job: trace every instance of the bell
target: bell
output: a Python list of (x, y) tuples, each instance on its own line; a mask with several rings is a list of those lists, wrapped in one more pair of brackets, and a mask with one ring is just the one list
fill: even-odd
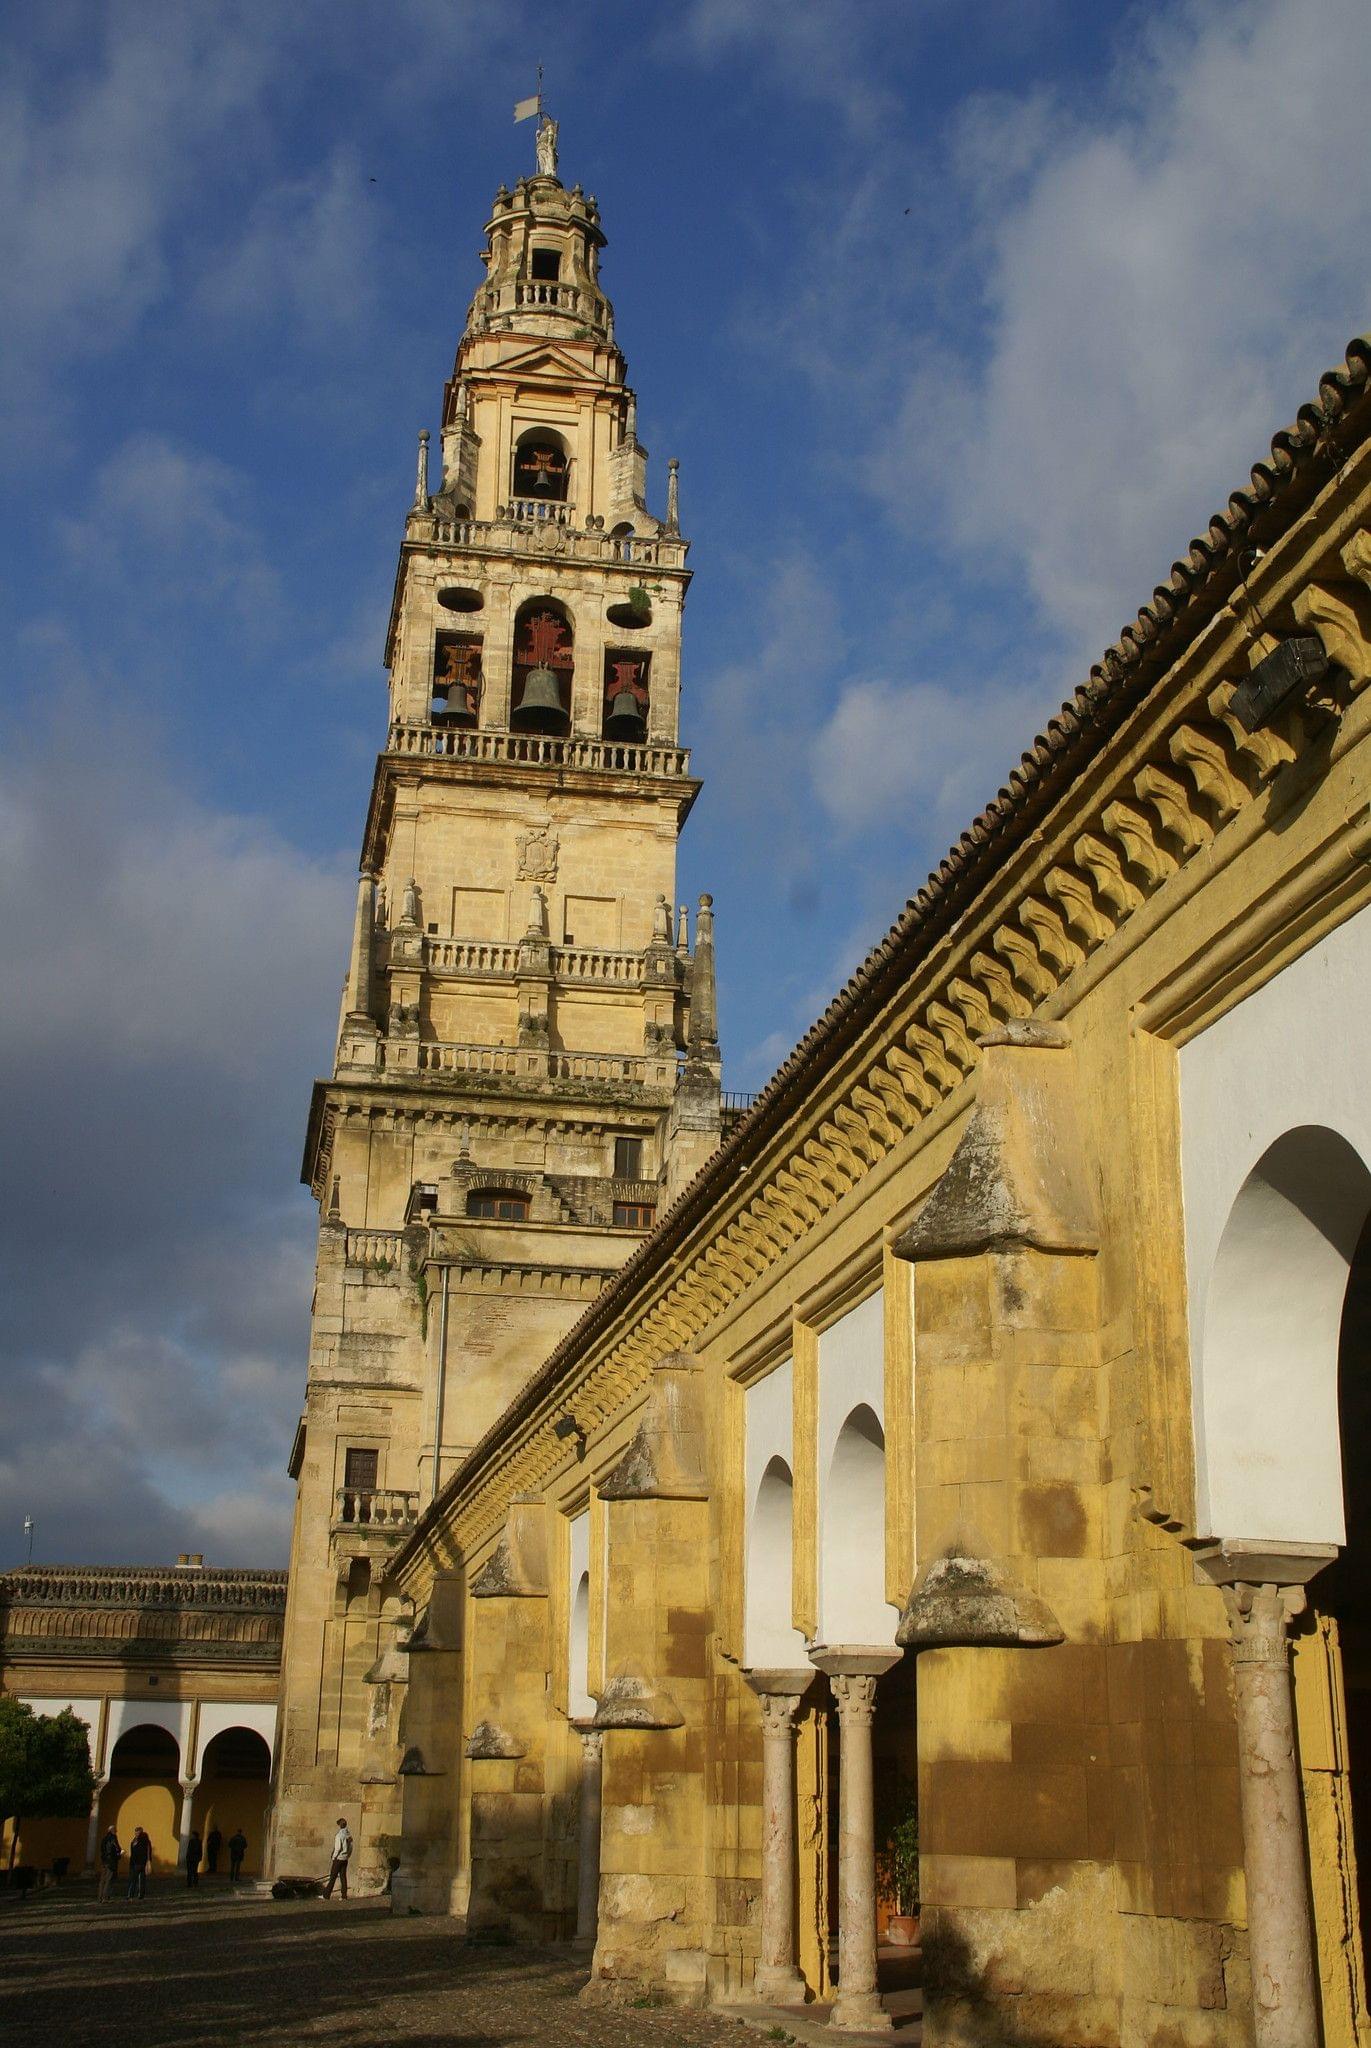
[(522, 730), (560, 734), (566, 731), (566, 714), (563, 708), (558, 680), (554, 672), (546, 666), (538, 666), (529, 671), (525, 678), (518, 704), (512, 712), (511, 723)]
[(606, 737), (619, 740), (633, 740), (642, 737), (644, 725), (642, 708), (632, 687), (623, 686), (616, 690), (610, 699), (605, 723)]

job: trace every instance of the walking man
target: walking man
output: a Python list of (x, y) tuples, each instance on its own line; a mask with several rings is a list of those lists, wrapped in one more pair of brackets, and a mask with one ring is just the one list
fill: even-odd
[(129, 1848), (129, 1876), (128, 1899), (144, 1899), (146, 1895), (146, 1885), (152, 1857), (150, 1837), (141, 1826), (135, 1829)]
[(218, 1861), (223, 1841), (222, 1833), (216, 1823), (210, 1830), (205, 1843), (207, 1867), (209, 1874), (217, 1874)]
[(101, 1841), (99, 1851), (100, 1873), (98, 1896), (101, 1902), (108, 1902), (118, 1875), (118, 1867), (123, 1853), (115, 1827), (111, 1823)]
[(339, 1817), (332, 1853), (330, 1872), (323, 1896), (327, 1898), (332, 1897), (335, 1881), (340, 1885), (342, 1899), (346, 1901), (348, 1894), (347, 1877), (348, 1865), (353, 1848), (353, 1840), (344, 1817)]
[(228, 1846), (230, 1858), (230, 1882), (238, 1882), (240, 1878), (241, 1868), (247, 1849), (247, 1839), (240, 1826), (229, 1839)]
[(202, 1840), (198, 1830), (192, 1830), (188, 1838), (185, 1859), (187, 1888), (197, 1888), (199, 1881), (199, 1869), (202, 1858)]

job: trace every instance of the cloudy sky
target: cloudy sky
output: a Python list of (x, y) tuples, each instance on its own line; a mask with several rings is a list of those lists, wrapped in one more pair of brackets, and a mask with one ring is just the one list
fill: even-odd
[(509, 121), (542, 58), (566, 176), (598, 194), (610, 240), (605, 267), (660, 493), (675, 454), (696, 579), (688, 609), (686, 734), (707, 784), (683, 848), (682, 893), (712, 888), (719, 911), (727, 1084), (758, 1087), (1018, 755), (1371, 314), (1370, 15), (1363, 0), (1082, 0), (704, 0), (566, 8), (538, 0), (55, 0), (7, 12), (0, 78), (0, 629), (6, 654), (0, 740), (4, 1260), (0, 1366), (0, 1568), (23, 1557), (22, 1516), (36, 1516), (36, 1559), (285, 1561), (290, 1505), (283, 1464), (303, 1385), (313, 1217), (297, 1176), (310, 1081), (328, 1062), (370, 766), (385, 730), (381, 640), (418, 426), (434, 426), (495, 185), (531, 168), (531, 131)]

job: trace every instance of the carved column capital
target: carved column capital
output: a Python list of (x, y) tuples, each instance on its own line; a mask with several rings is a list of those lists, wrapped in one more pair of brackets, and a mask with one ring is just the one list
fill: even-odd
[(796, 1731), (796, 1721), (801, 1696), (776, 1693), (761, 1693), (759, 1697), (764, 1739), (777, 1739), (794, 1738)]
[(1307, 1600), (1305, 1586), (1237, 1581), (1222, 1587), (1235, 1664), (1271, 1663), (1284, 1664), (1288, 1656), (1288, 1628), (1305, 1609)]
[(877, 1677), (870, 1674), (830, 1674), (830, 1683), (840, 1721), (843, 1726), (870, 1726), (874, 1713)]
[(601, 1762), (604, 1740), (604, 1730), (586, 1725), (578, 1725), (578, 1732), (581, 1739), (584, 1763), (591, 1764)]

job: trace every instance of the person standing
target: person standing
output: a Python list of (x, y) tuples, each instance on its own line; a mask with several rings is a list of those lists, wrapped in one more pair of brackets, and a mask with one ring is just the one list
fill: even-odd
[(332, 1853), (332, 1858), (328, 1880), (323, 1896), (327, 1898), (332, 1896), (335, 1882), (339, 1883), (342, 1899), (346, 1901), (348, 1894), (347, 1877), (348, 1865), (353, 1849), (353, 1840), (344, 1817), (339, 1817)]
[(152, 1858), (150, 1837), (141, 1826), (134, 1829), (129, 1850), (129, 1884), (127, 1896), (131, 1900), (135, 1898), (142, 1899), (146, 1897), (146, 1886)]
[(98, 1892), (99, 1901), (107, 1902), (111, 1896), (118, 1874), (118, 1868), (123, 1852), (115, 1827), (111, 1824), (102, 1838), (99, 1849), (100, 1874)]
[(240, 1880), (241, 1867), (247, 1850), (247, 1839), (240, 1826), (229, 1839), (228, 1844), (230, 1859), (230, 1878), (233, 1883)]
[(187, 1888), (197, 1888), (199, 1881), (199, 1869), (202, 1858), (202, 1841), (199, 1832), (193, 1829), (188, 1838), (185, 1859)]
[(205, 1842), (207, 1870), (211, 1874), (217, 1874), (218, 1861), (223, 1839), (220, 1829), (216, 1824), (210, 1830)]

